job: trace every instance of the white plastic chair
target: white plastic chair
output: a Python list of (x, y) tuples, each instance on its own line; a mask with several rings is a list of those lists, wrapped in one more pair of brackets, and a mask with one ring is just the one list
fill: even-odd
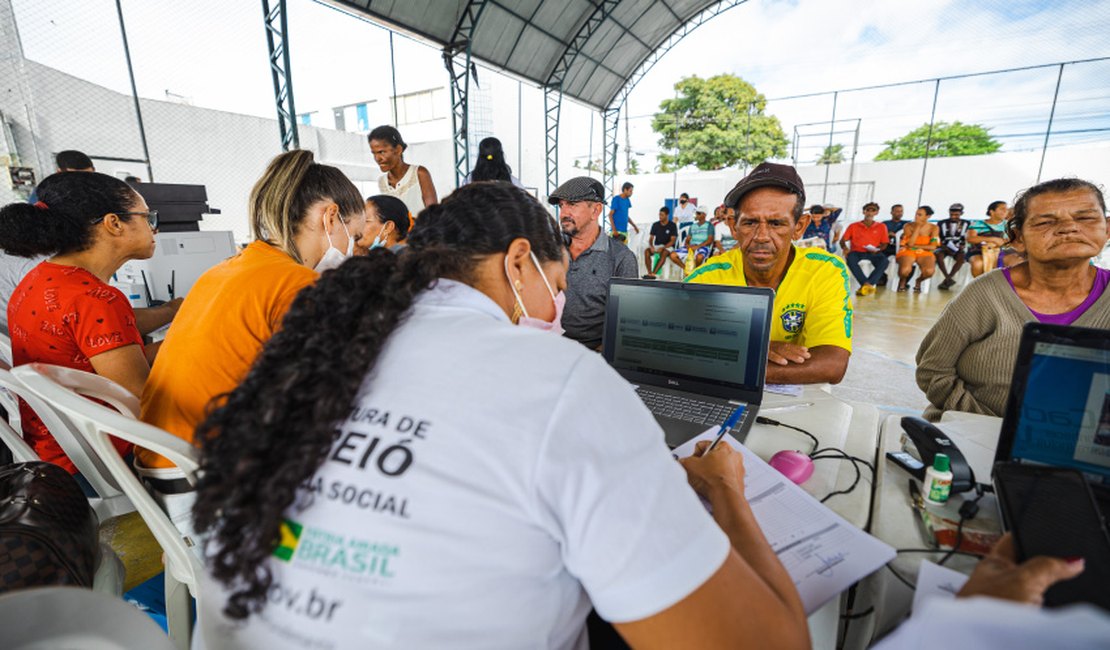
[[(88, 442), (79, 434), (72, 421), (53, 407), (51, 402), (32, 391), (12, 372), (0, 368), (0, 390), (23, 400), (40, 419), (81, 474), (97, 492), (97, 497), (90, 498), (90, 503), (101, 521), (134, 511), (135, 507)], [(138, 414), (139, 402), (135, 397), (111, 381), (95, 375), (87, 375), (93, 378), (80, 393), (103, 400), (134, 419)], [(21, 430), (0, 422), (0, 439), (11, 450), (16, 461), (39, 460), (38, 456), (23, 439)]]
[(40, 650), (46, 648), (143, 648), (147, 650), (172, 650), (173, 645), (153, 620), (120, 598), (76, 587), (43, 587), (14, 591), (0, 596), (0, 630), (3, 630), (4, 646), (7, 650)]
[(179, 648), (189, 648), (192, 632), (192, 604), (188, 596), (199, 599), (199, 578), (202, 570), (199, 560), (191, 548), (193, 542), (181, 533), (133, 473), (111, 443), (109, 436), (122, 439), (162, 455), (179, 468), (190, 484), (194, 484), (199, 459), (196, 449), (187, 442), (167, 432), (116, 412), (81, 396), (90, 386), (109, 380), (81, 371), (38, 363), (16, 367), (12, 372), (30, 391), (47, 401), (71, 420), (130, 500), (164, 551), (165, 557), (165, 584), (167, 620), (170, 637)]
[(0, 332), (0, 362), (6, 365), (7, 369), (11, 367), (13, 363), (11, 340), (6, 332)]

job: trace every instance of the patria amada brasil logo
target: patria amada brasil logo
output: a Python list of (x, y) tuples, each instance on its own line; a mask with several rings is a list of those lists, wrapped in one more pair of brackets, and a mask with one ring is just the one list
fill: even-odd
[(280, 527), (280, 540), (279, 545), (275, 550), (273, 554), (280, 559), (287, 562), (291, 560), (299, 543), (300, 538), (303, 531), (303, 526), (294, 522), (287, 520), (283, 520)]

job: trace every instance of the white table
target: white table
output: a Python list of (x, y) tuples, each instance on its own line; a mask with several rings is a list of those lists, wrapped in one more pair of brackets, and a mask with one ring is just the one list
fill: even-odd
[[(901, 450), (901, 416), (889, 416), (882, 424), (879, 445), (880, 456), (875, 487), (875, 500), (871, 533), (896, 549), (922, 549), (928, 547), (919, 515), (913, 508), (909, 491), (909, 474), (885, 458), (885, 452)], [(891, 568), (911, 583), (915, 581), (922, 560), (939, 561), (946, 551), (929, 553), (900, 553), (890, 565), (861, 583), (859, 610), (874, 606), (875, 613), (852, 624), (845, 647), (865, 647), (873, 637), (883, 634), (899, 624), (909, 613), (913, 592), (891, 573)], [(950, 434), (961, 448), (959, 434), (968, 435), (981, 443), (996, 444), (1001, 419), (953, 413), (947, 414), (938, 427)], [(955, 554), (944, 566), (969, 574), (978, 562), (977, 558)], [(996, 517), (997, 506), (992, 494), (988, 494), (979, 503), (980, 513), (977, 518), (982, 522)], [(958, 518), (958, 510), (963, 501), (962, 495), (955, 495), (943, 510), (946, 516)], [(988, 476), (976, 476), (980, 482), (989, 481)]]
[[(871, 405), (844, 402), (818, 387), (807, 386), (800, 397), (766, 394), (759, 414), (806, 430), (816, 436), (821, 447), (833, 447), (873, 463), (878, 440), (879, 412)], [(784, 427), (755, 424), (745, 441), (746, 446), (766, 461), (780, 450), (811, 451), (812, 441), (802, 434)], [(870, 517), (873, 488), (870, 472), (863, 467), (863, 474), (856, 488), (850, 493), (833, 497), (825, 504), (855, 526), (866, 530)], [(833, 491), (848, 488), (856, 478), (854, 463), (846, 460), (817, 460), (813, 476), (801, 487), (819, 500)], [(844, 595), (813, 613), (808, 620), (814, 649), (835, 649), (839, 630), (839, 617), (845, 600)]]

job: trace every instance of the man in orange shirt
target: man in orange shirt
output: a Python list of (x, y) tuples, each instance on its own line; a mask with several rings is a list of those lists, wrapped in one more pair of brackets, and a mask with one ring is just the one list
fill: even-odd
[[(860, 285), (857, 295), (864, 296), (874, 293), (878, 282), (885, 274), (889, 260), (881, 250), (888, 242), (888, 232), (885, 225), (874, 220), (879, 210), (878, 203), (870, 202), (863, 207), (864, 220), (849, 225), (840, 241), (849, 268)], [(859, 264), (864, 260), (868, 261), (874, 266), (870, 275), (865, 275)]]

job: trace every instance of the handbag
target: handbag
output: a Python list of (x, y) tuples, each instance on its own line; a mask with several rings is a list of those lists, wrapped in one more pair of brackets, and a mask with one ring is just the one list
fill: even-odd
[(99, 521), (74, 477), (61, 467), (41, 461), (9, 464), (0, 469), (0, 593), (30, 587), (52, 585), (92, 586), (99, 550), (98, 533)]

